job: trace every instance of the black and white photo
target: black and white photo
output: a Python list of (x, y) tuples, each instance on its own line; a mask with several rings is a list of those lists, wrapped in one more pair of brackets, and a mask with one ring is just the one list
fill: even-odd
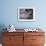
[(35, 19), (35, 9), (33, 8), (27, 7), (29, 8), (25, 7), (27, 8), (23, 7), (19, 7), (21, 8), (18, 8), (18, 21), (34, 21)]

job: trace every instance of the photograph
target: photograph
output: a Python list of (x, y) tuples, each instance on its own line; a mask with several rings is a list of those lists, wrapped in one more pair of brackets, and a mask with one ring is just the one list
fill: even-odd
[(28, 7), (24, 8), (26, 7), (19, 7), (18, 10), (18, 21), (34, 21), (35, 19), (35, 9), (30, 7), (26, 8)]

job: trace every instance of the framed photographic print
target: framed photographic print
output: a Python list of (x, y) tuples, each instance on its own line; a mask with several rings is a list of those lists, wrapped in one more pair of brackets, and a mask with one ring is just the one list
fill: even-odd
[(27, 7), (19, 7), (18, 10), (18, 21), (35, 21), (35, 8)]

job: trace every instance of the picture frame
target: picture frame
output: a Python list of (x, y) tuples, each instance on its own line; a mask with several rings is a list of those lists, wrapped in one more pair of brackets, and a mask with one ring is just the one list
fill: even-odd
[(18, 14), (17, 18), (19, 22), (20, 21), (35, 21), (35, 8), (31, 7), (19, 7), (17, 12)]

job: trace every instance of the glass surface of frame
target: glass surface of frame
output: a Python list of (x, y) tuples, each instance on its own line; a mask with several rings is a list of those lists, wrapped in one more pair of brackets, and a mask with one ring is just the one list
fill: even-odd
[(18, 21), (35, 21), (35, 8), (27, 7), (19, 7), (17, 13), (18, 11)]

